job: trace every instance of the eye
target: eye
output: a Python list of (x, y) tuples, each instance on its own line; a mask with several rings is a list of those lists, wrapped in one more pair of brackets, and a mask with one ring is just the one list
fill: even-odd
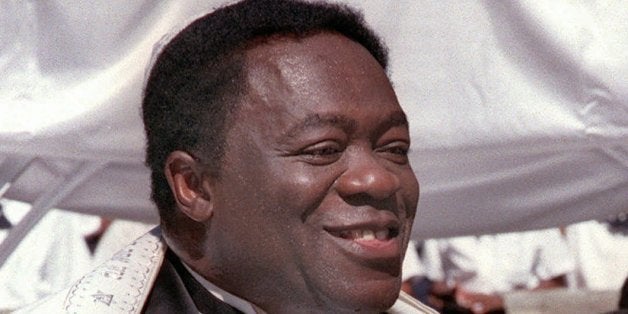
[(318, 165), (323, 165), (332, 163), (338, 160), (341, 156), (344, 150), (344, 147), (338, 143), (333, 141), (325, 141), (305, 148), (298, 154), (305, 159), (306, 163), (307, 162)]
[(385, 157), (384, 158), (388, 159), (396, 163), (401, 164), (407, 164), (408, 162), (409, 143), (402, 141), (396, 141), (387, 144), (376, 149), (376, 153), (377, 152)]

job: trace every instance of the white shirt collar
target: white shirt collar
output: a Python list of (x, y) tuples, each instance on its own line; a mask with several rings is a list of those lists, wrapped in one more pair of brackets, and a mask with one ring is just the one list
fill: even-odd
[(264, 314), (265, 312), (258, 307), (251, 303), (222, 289), (217, 286), (213, 284), (196, 272), (189, 267), (184, 263), (182, 263), (187, 270), (191, 273), (195, 280), (196, 280), (208, 291), (217, 298), (226, 303), (234, 307), (245, 314)]

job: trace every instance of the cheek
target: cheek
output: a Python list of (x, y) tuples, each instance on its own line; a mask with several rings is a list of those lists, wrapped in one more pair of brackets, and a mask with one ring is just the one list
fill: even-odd
[(404, 184), (404, 189), (402, 193), (404, 199), (403, 201), (406, 205), (407, 210), (406, 211), (407, 218), (406, 223), (407, 227), (407, 231), (405, 235), (405, 244), (407, 245), (409, 239), (412, 233), (412, 227), (414, 223), (418, 207), (419, 198), (420, 192), (420, 185), (417, 178), (412, 170), (404, 172), (402, 176), (402, 184)]
[(282, 197), (283, 204), (289, 204), (292, 210), (298, 210), (302, 222), (306, 222), (311, 215), (316, 215), (321, 204), (329, 195), (335, 179), (331, 169), (314, 167), (309, 169), (297, 168), (290, 171), (286, 176), (287, 180), (283, 180), (284, 185), (278, 192)]
[(314, 173), (305, 169), (288, 164), (277, 165), (271, 163), (264, 165), (269, 169), (274, 169), (274, 171), (268, 171), (258, 172), (253, 176), (240, 180), (239, 191), (240, 196), (237, 200), (235, 206), (247, 205), (248, 215), (257, 220), (264, 220), (267, 228), (276, 229), (272, 226), (278, 226), (286, 232), (300, 226), (311, 213), (315, 212), (327, 193), (328, 180), (323, 179), (319, 173)]
[(270, 184), (277, 184), (277, 189), (301, 195), (314, 194), (328, 190), (335, 180), (334, 173), (339, 172), (336, 166), (315, 166), (290, 158), (280, 158), (273, 159), (268, 166), (273, 170), (267, 173), (267, 177), (263, 179)]
[(297, 173), (293, 178), (293, 179), (295, 186), (305, 187), (314, 185), (316, 181), (312, 175), (305, 173)]
[(404, 197), (409, 204), (414, 204), (408, 210), (412, 212), (412, 216), (414, 216), (414, 213), (418, 204), (420, 192), (420, 185), (418, 179), (412, 170), (404, 172), (402, 176), (402, 183), (404, 186)]

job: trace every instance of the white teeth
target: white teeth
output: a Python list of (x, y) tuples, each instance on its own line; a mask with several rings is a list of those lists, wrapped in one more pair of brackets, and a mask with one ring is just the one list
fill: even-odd
[(355, 240), (361, 240), (366, 241), (377, 240), (384, 241), (390, 239), (390, 230), (386, 228), (384, 229), (380, 229), (375, 231), (371, 229), (362, 229), (348, 230), (340, 231), (337, 235), (342, 238), (346, 239)]
[(371, 230), (364, 230), (363, 232), (362, 239), (365, 240), (374, 240), (375, 238), (375, 233)]

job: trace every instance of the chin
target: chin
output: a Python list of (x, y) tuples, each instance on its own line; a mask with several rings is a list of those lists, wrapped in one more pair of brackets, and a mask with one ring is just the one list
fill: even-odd
[(401, 284), (400, 280), (393, 280), (395, 281), (385, 282), (360, 284), (345, 292), (344, 304), (343, 308), (346, 308), (348, 312), (373, 313), (380, 313), (389, 309), (395, 302), (399, 294)]

